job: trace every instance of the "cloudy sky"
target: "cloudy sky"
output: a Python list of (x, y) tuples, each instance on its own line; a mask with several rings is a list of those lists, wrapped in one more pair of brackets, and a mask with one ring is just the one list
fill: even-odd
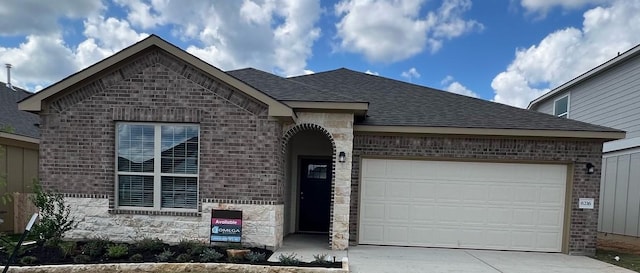
[[(12, 63), (12, 84), (37, 91), (128, 46), (153, 33), (224, 70), (252, 67), (284, 76), (318, 72), (342, 67), (525, 108), (530, 100), (640, 43), (640, 0), (504, 0), (500, 1), (442, 0), (304, 0), (248, 0), (226, 1), (198, 0), (2, 0), (0, 4), (0, 63)], [(6, 81), (5, 72), (0, 72), (0, 81)]]

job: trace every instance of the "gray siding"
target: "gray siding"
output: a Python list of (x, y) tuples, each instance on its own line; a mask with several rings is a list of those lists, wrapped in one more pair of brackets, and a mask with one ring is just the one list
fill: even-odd
[(609, 156), (605, 155), (603, 162), (603, 171), (600, 195), (601, 197), (598, 230), (603, 232), (634, 236), (640, 236), (640, 167), (640, 150), (637, 149), (633, 152)]
[[(548, 114), (553, 115), (553, 112), (554, 106), (553, 106), (555, 98), (552, 98), (540, 103), (538, 107), (533, 110), (537, 110), (536, 111)], [(560, 96), (562, 96), (565, 94), (563, 93), (562, 92)]]
[[(610, 127), (627, 131), (627, 138), (640, 137), (640, 58), (635, 58), (611, 69), (597, 76), (570, 89), (570, 105), (569, 118), (594, 124)], [(554, 100), (550, 100), (551, 105)]]

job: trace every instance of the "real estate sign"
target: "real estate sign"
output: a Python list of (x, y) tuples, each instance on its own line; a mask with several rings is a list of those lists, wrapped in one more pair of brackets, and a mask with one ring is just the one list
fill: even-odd
[(213, 209), (211, 216), (211, 227), (210, 242), (241, 242), (242, 228), (242, 211), (230, 210), (217, 210)]

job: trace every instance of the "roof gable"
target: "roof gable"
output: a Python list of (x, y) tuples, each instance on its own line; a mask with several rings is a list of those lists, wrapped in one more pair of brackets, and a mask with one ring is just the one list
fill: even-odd
[(143, 40), (97, 63), (74, 74), (58, 82), (27, 98), (19, 103), (19, 109), (27, 111), (37, 112), (41, 111), (42, 101), (54, 96), (58, 96), (65, 92), (72, 90), (80, 85), (88, 79), (95, 77), (107, 71), (112, 67), (126, 61), (130, 58), (151, 49), (158, 48), (192, 65), (196, 68), (218, 79), (261, 102), (265, 103), (268, 107), (268, 111), (270, 116), (294, 119), (294, 114), (292, 109), (283, 103), (245, 83), (227, 74), (211, 65), (192, 55), (163, 40), (155, 35), (151, 35)]

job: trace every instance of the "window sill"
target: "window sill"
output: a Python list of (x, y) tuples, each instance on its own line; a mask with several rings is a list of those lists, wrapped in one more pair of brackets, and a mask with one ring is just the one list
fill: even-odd
[(178, 216), (197, 217), (201, 217), (203, 213), (194, 211), (193, 212), (175, 211), (163, 211), (143, 210), (121, 209), (109, 209), (108, 212), (110, 214), (124, 214), (143, 215), (166, 216)]

